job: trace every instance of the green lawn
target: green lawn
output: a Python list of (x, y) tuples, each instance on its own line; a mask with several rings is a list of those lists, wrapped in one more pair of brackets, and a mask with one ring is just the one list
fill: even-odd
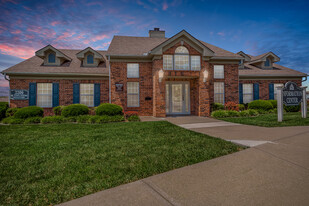
[(238, 117), (222, 118), (220, 119), (226, 121), (230, 122), (243, 124), (260, 126), (267, 127), (273, 127), (294, 126), (309, 126), (309, 113), (307, 114), (307, 118), (305, 119), (301, 118), (301, 113), (299, 112), (291, 113), (285, 113), (283, 116), (283, 120), (280, 124), (277, 120), (277, 114), (267, 114), (261, 115), (254, 117)]
[(225, 141), (190, 131), (163, 121), (161, 122), (141, 122), (115, 123), (95, 125), (85, 124), (39, 125), (0, 125), (0, 204), (9, 205), (49, 205), (63, 202), (95, 192), (127, 183), (156, 174), (217, 157), (238, 151), (244, 148)]

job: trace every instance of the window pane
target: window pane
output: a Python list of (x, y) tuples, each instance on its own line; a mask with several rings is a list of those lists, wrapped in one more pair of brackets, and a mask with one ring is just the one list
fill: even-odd
[(168, 70), (172, 70), (173, 68), (173, 55), (163, 55), (163, 69)]
[(200, 56), (191, 56), (191, 70), (198, 70), (196, 71), (200, 70), (201, 67), (200, 62)]
[(52, 83), (38, 83), (37, 86), (37, 106), (42, 107), (52, 107)]
[(93, 107), (94, 105), (94, 84), (80, 84), (80, 103), (85, 105), (89, 107)]
[(270, 61), (268, 57), (265, 62), (265, 66), (268, 67), (270, 66)]
[(55, 63), (55, 54), (54, 53), (50, 53), (48, 56), (48, 62), (51, 63)]
[(130, 78), (139, 78), (139, 64), (127, 64), (127, 77)]
[(139, 83), (137, 82), (128, 82), (127, 85), (127, 106), (130, 107), (139, 107)]
[(189, 70), (189, 55), (176, 55), (174, 56), (175, 60), (175, 70)]
[(93, 64), (94, 62), (94, 58), (92, 54), (89, 54), (87, 57), (87, 64)]
[(253, 84), (243, 84), (243, 103), (248, 103), (252, 101), (253, 101)]
[(187, 48), (183, 46), (180, 46), (176, 48), (175, 53), (175, 54), (179, 53), (177, 54), (189, 54), (188, 49)]
[(214, 78), (223, 79), (224, 77), (224, 66), (222, 65), (214, 65)]
[(224, 82), (214, 82), (214, 101), (215, 103), (219, 103), (224, 104)]

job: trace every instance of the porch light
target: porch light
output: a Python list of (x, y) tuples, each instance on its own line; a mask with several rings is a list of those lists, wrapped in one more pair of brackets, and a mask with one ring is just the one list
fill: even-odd
[(209, 71), (205, 70), (203, 72), (203, 82), (206, 82), (208, 77), (208, 72)]
[(164, 76), (164, 72), (162, 68), (158, 73), (159, 77), (159, 82), (161, 82)]

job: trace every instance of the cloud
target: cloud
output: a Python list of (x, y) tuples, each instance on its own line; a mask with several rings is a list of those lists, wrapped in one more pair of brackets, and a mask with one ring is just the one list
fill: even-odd
[(59, 36), (56, 40), (57, 41), (64, 40), (68, 38), (73, 36), (75, 33), (76, 32), (65, 32)]
[(0, 44), (0, 53), (3, 54), (9, 55), (17, 57), (24, 59), (30, 58), (34, 54), (36, 50), (31, 47), (27, 46), (19, 46), (8, 44)]
[(20, 34), (21, 32), (21, 30), (16, 30), (11, 32), (13, 34)]
[(168, 9), (168, 4), (165, 2), (163, 2), (162, 6), (162, 10), (165, 11)]
[(217, 34), (220, 36), (224, 37), (225, 35), (225, 33), (223, 32), (218, 32)]

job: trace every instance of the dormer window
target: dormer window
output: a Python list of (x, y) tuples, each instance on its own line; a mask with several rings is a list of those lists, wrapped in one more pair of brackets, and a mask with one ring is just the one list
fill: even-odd
[(264, 63), (265, 67), (270, 67), (270, 59), (268, 58), (266, 58), (265, 65)]
[(88, 54), (87, 57), (87, 64), (94, 64), (94, 58), (92, 54)]
[(56, 58), (54, 53), (50, 53), (48, 56), (48, 63), (55, 63), (56, 62)]

